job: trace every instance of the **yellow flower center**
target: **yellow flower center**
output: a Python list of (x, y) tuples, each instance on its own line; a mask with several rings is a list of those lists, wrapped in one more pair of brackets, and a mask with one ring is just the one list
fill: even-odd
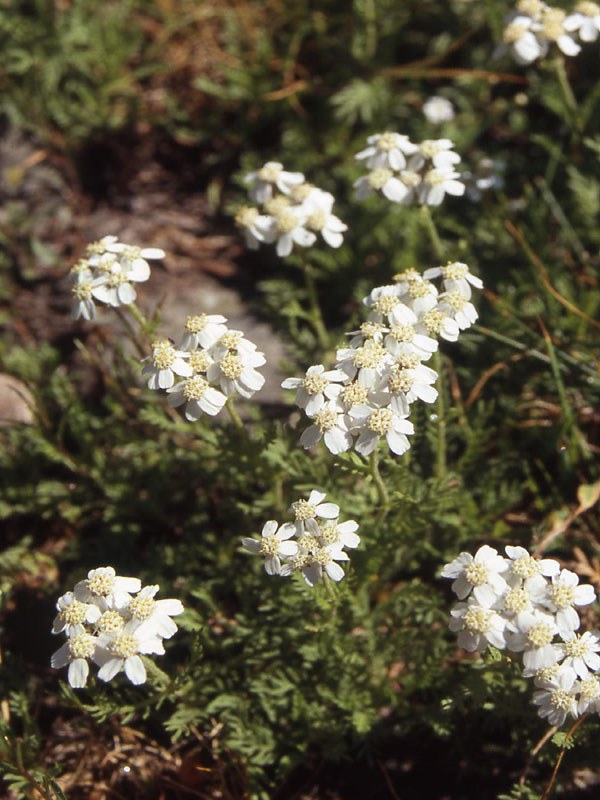
[(189, 364), (194, 372), (205, 372), (212, 363), (212, 359), (205, 351), (199, 350), (190, 354), (189, 359)]
[(321, 408), (314, 419), (314, 422), (322, 433), (326, 432), (336, 426), (338, 415), (335, 410), (327, 408)]
[(356, 382), (355, 382), (345, 387), (342, 393), (343, 401), (349, 406), (366, 404), (368, 400), (368, 387), (362, 385)]
[(313, 519), (316, 515), (316, 505), (311, 504), (307, 501), (302, 499), (292, 503), (291, 509), (295, 515), (295, 519), (303, 521)]
[(270, 183), (274, 183), (278, 179), (279, 175), (282, 170), (281, 166), (273, 164), (269, 164), (264, 166), (258, 171), (257, 175), (259, 179), (264, 182)]
[(447, 317), (443, 313), (436, 309), (433, 309), (423, 314), (422, 321), (426, 328), (431, 333), (439, 334), (442, 330), (444, 321)]
[(465, 628), (472, 632), (485, 634), (490, 628), (493, 617), (493, 612), (489, 610), (476, 606), (472, 606), (467, 610), (462, 619)]
[(276, 216), (283, 211), (289, 208), (291, 204), (290, 200), (285, 195), (278, 195), (277, 197), (271, 198), (264, 203), (264, 207), (268, 214)]
[(82, 281), (72, 288), (72, 291), (78, 301), (83, 301), (91, 298), (92, 292), (92, 288), (90, 282), (86, 281)]
[(70, 625), (84, 623), (86, 616), (87, 608), (86, 604), (80, 602), (74, 599), (70, 604), (60, 611), (59, 615), (60, 619)]
[(122, 629), (124, 625), (124, 619), (118, 611), (114, 610), (107, 610), (102, 614), (97, 623), (97, 627), (101, 632), (110, 634), (119, 633)]
[(316, 374), (312, 375), (307, 375), (303, 381), (303, 385), (310, 396), (320, 394), (328, 387), (328, 380), (321, 374)]
[(393, 394), (406, 393), (410, 391), (414, 383), (414, 378), (410, 370), (398, 369), (394, 369), (389, 378), (389, 384), (390, 390)]
[(517, 613), (526, 610), (530, 604), (530, 598), (526, 590), (521, 588), (511, 590), (504, 598), (504, 609), (510, 613)]
[(257, 208), (251, 207), (241, 207), (236, 214), (234, 219), (236, 224), (241, 227), (249, 228), (253, 226), (259, 216), (259, 212)]
[(407, 323), (403, 323), (390, 326), (390, 335), (397, 341), (407, 343), (412, 341), (416, 333), (414, 327)]
[(99, 573), (92, 578), (87, 580), (87, 587), (92, 595), (104, 597), (108, 596), (113, 592), (114, 586), (114, 577), (109, 573)]
[(394, 149), (398, 148), (398, 134), (393, 132), (385, 132), (380, 135), (377, 141), (377, 149), (383, 152), (389, 152)]
[(446, 266), (442, 268), (444, 277), (448, 279), (455, 280), (465, 279), (469, 273), (467, 265), (457, 262), (448, 262)]
[(400, 300), (398, 296), (390, 294), (383, 294), (375, 298), (372, 306), (375, 311), (380, 314), (388, 314), (399, 304)]
[(276, 224), (279, 232), (282, 234), (290, 233), (299, 226), (299, 219), (293, 211), (289, 209), (284, 209), (278, 213), (275, 217)]
[(198, 400), (202, 398), (209, 387), (209, 383), (200, 375), (194, 375), (184, 381), (182, 393), (186, 400)]
[(393, 412), (388, 408), (381, 408), (373, 412), (368, 419), (368, 428), (372, 431), (381, 435), (386, 434), (391, 428), (393, 417)]
[(537, 648), (543, 647), (551, 642), (554, 636), (554, 629), (549, 623), (543, 622), (539, 622), (532, 626), (527, 635), (528, 642), (532, 647)]
[(153, 341), (153, 363), (156, 368), (160, 370), (170, 368), (176, 359), (176, 350), (168, 339)]
[(315, 231), (320, 231), (326, 228), (328, 219), (328, 214), (321, 210), (317, 210), (312, 214), (308, 217), (307, 224), (309, 228)]
[(404, 185), (410, 188), (413, 188), (420, 184), (421, 180), (420, 174), (412, 170), (404, 170), (400, 172), (400, 179)]
[(375, 369), (387, 355), (387, 351), (380, 343), (373, 340), (367, 340), (363, 346), (357, 349), (354, 355), (353, 360), (354, 365), (358, 368), (371, 368)]
[(96, 645), (96, 641), (94, 637), (89, 634), (84, 633), (69, 639), (69, 651), (73, 658), (88, 658), (93, 655)]
[(121, 633), (108, 643), (107, 648), (108, 651), (118, 657), (125, 658), (132, 656), (138, 653), (138, 645), (133, 635), (129, 634)]
[(228, 352), (220, 361), (219, 365), (222, 372), (227, 379), (235, 379), (239, 377), (243, 371), (243, 362), (241, 356), (235, 353)]
[(550, 597), (551, 597), (555, 605), (559, 608), (566, 608), (570, 606), (574, 603), (574, 587), (558, 584), (548, 588)]
[(130, 601), (128, 608), (128, 610), (132, 617), (138, 620), (146, 620), (151, 617), (155, 606), (155, 602), (152, 597), (139, 596), (139, 595)]
[(583, 0), (576, 4), (575, 11), (582, 14), (586, 16), (593, 17), (600, 15), (600, 5), (590, 0)]
[(513, 44), (519, 41), (529, 29), (529, 25), (527, 21), (522, 19), (517, 19), (507, 25), (503, 32), (503, 39), (506, 44)]
[(368, 180), (369, 185), (375, 190), (380, 190), (385, 186), (392, 176), (392, 171), (386, 168), (377, 168), (369, 173)]

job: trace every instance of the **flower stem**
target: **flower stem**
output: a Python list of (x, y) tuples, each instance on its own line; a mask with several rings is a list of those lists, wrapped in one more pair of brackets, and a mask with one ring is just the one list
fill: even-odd
[(566, 105), (574, 120), (575, 114), (577, 110), (577, 102), (568, 78), (567, 72), (565, 66), (565, 61), (563, 55), (559, 55), (554, 59), (553, 64), (554, 68), (561, 91)]
[(388, 492), (379, 470), (378, 461), (378, 453), (377, 448), (371, 453), (369, 461), (370, 473), (378, 493), (378, 499), (381, 509), (388, 509), (390, 502)]
[(242, 421), (235, 407), (234, 402), (233, 396), (228, 397), (225, 405), (232, 421), (235, 427), (246, 437), (248, 436), (247, 430)]
[(446, 472), (446, 426), (444, 400), (443, 364), (441, 354), (439, 349), (434, 353), (433, 360), (434, 368), (438, 375), (438, 396), (436, 401), (437, 427), (438, 434), (437, 441), (436, 466), (436, 475), (438, 479), (442, 479)]
[[(132, 342), (136, 348), (139, 355), (143, 358), (148, 355), (148, 350), (144, 343), (140, 338), (139, 331), (136, 331), (127, 316), (124, 312), (122, 307), (117, 306), (113, 309), (129, 335)], [(132, 304), (127, 308), (132, 309)]]
[(315, 332), (320, 347), (324, 351), (329, 350), (329, 337), (326, 329), (324, 325), (311, 267), (308, 263), (304, 262), (302, 267), (304, 276), (309, 305), (309, 318)]
[(429, 208), (426, 204), (420, 208), (423, 221), (433, 248), (436, 258), (442, 261), (443, 259), (443, 246)]
[(551, 777), (549, 782), (540, 800), (547, 800), (552, 789), (560, 765), (566, 749), (567, 742), (571, 736), (588, 715), (589, 712), (587, 712), (575, 722), (566, 735)]

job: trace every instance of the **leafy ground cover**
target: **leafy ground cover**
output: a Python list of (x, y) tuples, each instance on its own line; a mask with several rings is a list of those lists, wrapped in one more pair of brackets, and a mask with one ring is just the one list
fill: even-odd
[[(557, 798), (594, 797), (600, 780), (595, 766), (597, 715), (590, 714), (565, 745), (566, 724), (552, 739), (531, 702), (531, 682), (521, 678), (518, 662), (493, 649), (479, 656), (461, 650), (446, 625), (453, 600), (442, 566), (479, 545), (537, 547), (598, 589), (599, 305), (600, 120), (597, 41), (569, 59), (555, 50), (529, 66), (492, 58), (509, 5), (499, 2), (297, 2), (146, 0), (106, 4), (0, 1), (1, 97), (6, 158), (2, 178), (0, 278), (2, 372), (21, 380), (32, 412), (31, 422), (2, 425), (1, 463), (0, 642), (3, 791), (10, 797), (126, 798), (341, 798), (452, 797), (534, 798), (542, 796), (563, 745), (566, 750), (552, 791)], [(411, 449), (402, 456), (381, 456), (377, 474), (368, 458), (298, 444), (306, 422), (283, 390), (275, 401), (237, 400), (244, 430), (227, 420), (187, 422), (142, 381), (139, 359), (117, 315), (108, 310), (97, 321), (72, 320), (69, 269), (90, 242), (107, 234), (168, 253), (140, 294), (140, 305), (151, 315), (175, 291), (197, 298), (212, 280), (240, 294), (248, 314), (269, 326), (287, 353), (281, 372), (294, 377), (321, 361), (331, 368), (339, 343), (367, 317), (361, 298), (400, 272), (460, 260), (484, 280), (477, 324), (440, 349), (440, 394), (434, 405), (414, 404)], [(124, 677), (74, 690), (50, 664), (56, 599), (94, 568), (109, 565), (182, 601), (186, 609), (146, 685), (133, 687)], [(352, 157), (364, 148), (367, 135), (394, 129), (416, 141), (448, 137), (471, 173), (483, 158), (493, 159), (504, 182), (476, 198), (448, 197), (429, 214), (373, 195), (358, 203), (351, 185), (365, 171)], [(233, 219), (247, 201), (243, 175), (275, 159), (336, 196), (335, 212), (349, 227), (339, 250), (320, 246), (279, 259), (270, 245), (250, 253)], [(361, 541), (342, 580), (334, 586), (268, 576), (240, 541), (259, 534), (266, 520), (287, 521), (289, 505), (318, 487), (360, 526)], [(430, 95), (443, 95), (455, 108), (455, 118), (435, 125), (421, 111)], [(582, 609), (583, 628), (598, 627), (596, 603)], [(160, 335), (176, 337), (168, 319), (157, 320)], [(326, 334), (313, 322), (315, 295)], [(152, 349), (142, 329), (139, 347)]]

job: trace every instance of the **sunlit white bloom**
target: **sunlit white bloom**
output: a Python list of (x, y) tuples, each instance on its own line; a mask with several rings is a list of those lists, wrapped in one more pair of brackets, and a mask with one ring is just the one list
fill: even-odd
[(379, 168), (385, 168), (398, 171), (406, 167), (406, 156), (417, 152), (417, 146), (410, 141), (408, 136), (393, 132), (385, 132), (367, 137), (368, 147), (354, 156), (356, 160), (365, 160), (367, 169), (371, 170)]
[(402, 455), (411, 447), (407, 436), (414, 434), (414, 426), (408, 419), (397, 414), (390, 408), (374, 408), (367, 405), (357, 406), (352, 410), (353, 432), (359, 433), (354, 449), (362, 455), (367, 456), (371, 454), (377, 446), (381, 437), (385, 437), (387, 443), (391, 451), (397, 455)]
[(349, 430), (349, 419), (342, 408), (334, 401), (327, 401), (312, 418), (313, 424), (304, 431), (300, 439), (300, 444), (306, 449), (312, 448), (323, 438), (325, 445), (329, 451), (335, 455), (348, 450), (352, 444), (352, 436)]
[(475, 599), (479, 605), (490, 608), (499, 597), (507, 591), (508, 587), (502, 575), (507, 569), (506, 560), (493, 548), (487, 545), (482, 545), (473, 556), (467, 552), (460, 553), (458, 557), (444, 567), (440, 576), (454, 579), (451, 587), (461, 601), (472, 592)]
[(169, 406), (176, 407), (185, 404), (184, 415), (188, 421), (197, 421), (203, 413), (214, 416), (220, 412), (227, 401), (227, 397), (209, 384), (201, 375), (197, 374), (176, 383), (167, 389)]
[(419, 145), (419, 151), (422, 157), (431, 161), (434, 168), (449, 168), (461, 161), (460, 156), (453, 150), (454, 144), (451, 140), (442, 138), (443, 139), (425, 140)]
[(514, 586), (522, 584), (528, 591), (545, 592), (546, 582), (544, 578), (556, 576), (560, 571), (560, 566), (558, 562), (552, 559), (536, 559), (524, 548), (520, 546), (506, 546), (505, 551), (509, 561), (509, 569), (507, 580)]
[(472, 274), (466, 264), (459, 262), (448, 262), (445, 266), (441, 266), (428, 269), (423, 273), (423, 278), (429, 280), (442, 276), (445, 290), (449, 292), (456, 290), (460, 291), (462, 295), (468, 299), (471, 297), (471, 286), (479, 289), (483, 289), (483, 283), (480, 278)]
[(455, 319), (445, 313), (437, 307), (420, 315), (417, 325), (415, 325), (415, 330), (420, 334), (427, 336), (439, 336), (444, 339), (452, 342), (457, 341), (460, 331), (458, 324)]
[(572, 639), (575, 631), (579, 629), (580, 623), (579, 615), (573, 606), (583, 606), (592, 603), (596, 596), (592, 586), (588, 584), (579, 585), (579, 576), (568, 570), (564, 569), (557, 575), (552, 577), (552, 583), (548, 588), (544, 603), (549, 609), (555, 613), (558, 630), (563, 639)]
[(463, 195), (465, 191), (465, 185), (461, 179), (461, 175), (451, 166), (442, 166), (433, 168), (424, 173), (423, 180), (418, 189), (418, 196), (421, 204), (432, 206), (436, 206), (441, 204), (446, 193), (457, 197)]
[(321, 546), (313, 536), (307, 534), (298, 541), (298, 553), (290, 562), (282, 566), (282, 575), (289, 575), (299, 570), (306, 584), (312, 587), (316, 585), (322, 577), (324, 573), (335, 582), (339, 582), (344, 576), (344, 570), (337, 561), (349, 561), (349, 557), (339, 544), (333, 544)]
[(575, 12), (567, 16), (564, 20), (563, 25), (566, 31), (571, 32), (577, 32), (581, 40), (586, 43), (596, 41), (600, 31), (600, 5), (590, 0), (583, 0), (575, 5)]
[(389, 332), (384, 339), (384, 344), (389, 353), (396, 359), (402, 356), (414, 356), (423, 361), (427, 361), (438, 348), (438, 343), (435, 339), (428, 335), (429, 331), (422, 326), (419, 326), (423, 332), (419, 332), (417, 325), (408, 323), (390, 325)]
[(209, 315), (203, 313), (199, 315), (189, 315), (184, 325), (184, 334), (181, 342), (180, 349), (184, 351), (194, 350), (199, 347), (206, 348), (210, 348), (220, 338), (226, 333), (227, 329), (226, 325), (227, 319), (221, 314)]
[(154, 598), (159, 589), (159, 585), (150, 585), (142, 588), (136, 596), (131, 599), (125, 611), (129, 618), (138, 623), (144, 623), (148, 625), (148, 631), (153, 628), (156, 634), (163, 639), (171, 638), (178, 629), (176, 623), (170, 618), (183, 613), (184, 607), (180, 600), (171, 598), (156, 600)]
[(573, 689), (578, 696), (577, 703), (577, 713), (580, 715), (587, 712), (594, 712), (598, 713), (600, 710), (600, 680), (595, 676), (589, 675), (576, 683)]
[(348, 229), (347, 225), (330, 211), (325, 208), (314, 207), (307, 215), (305, 224), (308, 229), (317, 233), (320, 233), (326, 243), (334, 248), (340, 247), (343, 242), (343, 233)]
[(89, 321), (95, 319), (95, 307), (92, 289), (93, 273), (88, 269), (80, 269), (75, 273), (76, 277), (76, 281), (72, 289), (75, 302), (72, 312), (73, 319), (78, 319), (81, 317)]
[(367, 339), (363, 344), (355, 348), (341, 348), (337, 350), (336, 357), (338, 362), (337, 367), (344, 372), (350, 381), (356, 380), (362, 385), (371, 388), (375, 388), (385, 368), (393, 362), (393, 357), (383, 344), (373, 339)]
[(465, 330), (475, 323), (478, 318), (478, 313), (475, 307), (465, 296), (460, 289), (455, 289), (441, 295), (439, 299), (438, 310), (456, 322), (460, 330)]
[(560, 643), (554, 645), (558, 659), (565, 666), (571, 667), (581, 679), (587, 678), (589, 671), (596, 672), (600, 671), (600, 657), (598, 653), (600, 649), (600, 635), (593, 631), (588, 631), (581, 635), (576, 634), (571, 638)]
[(523, 652), (523, 663), (526, 669), (537, 670), (552, 666), (557, 660), (557, 654), (551, 643), (558, 631), (557, 625), (554, 616), (537, 609), (530, 613), (525, 612), (508, 623), (507, 644), (510, 649), (515, 652)]
[(547, 719), (550, 725), (562, 726), (568, 715), (576, 718), (578, 714), (576, 691), (576, 673), (568, 667), (561, 667), (554, 678), (549, 678), (539, 682), (543, 689), (533, 694), (533, 703), (539, 707), (538, 713), (540, 717)]
[(131, 594), (139, 591), (141, 587), (141, 581), (137, 578), (117, 576), (113, 567), (96, 568), (89, 571), (86, 579), (79, 581), (74, 588), (74, 593), (77, 600), (84, 603), (94, 603), (100, 600), (110, 609), (121, 609), (130, 602)]
[(305, 410), (308, 416), (314, 416), (327, 400), (331, 400), (338, 396), (342, 390), (340, 383), (346, 378), (346, 374), (341, 370), (326, 370), (322, 364), (309, 367), (304, 378), (287, 378), (281, 384), (284, 389), (297, 389), (295, 400), (297, 405)]
[(359, 201), (364, 199), (374, 192), (381, 192), (382, 195), (393, 202), (402, 203), (407, 193), (408, 189), (404, 183), (394, 176), (392, 170), (386, 167), (379, 167), (374, 169), (366, 175), (361, 177), (355, 181), (353, 185), (356, 190), (356, 197)]
[(274, 187), (280, 192), (286, 195), (290, 194), (294, 187), (304, 182), (304, 175), (299, 172), (288, 172), (283, 169), (283, 165), (278, 162), (268, 162), (258, 170), (250, 173), (245, 176), (244, 181), (251, 184), (249, 191), (250, 198), (255, 202), (260, 203), (264, 203), (272, 197)]
[(243, 337), (241, 332), (229, 330), (217, 341), (211, 351), (214, 361), (208, 368), (206, 374), (209, 383), (218, 383), (223, 394), (228, 397), (233, 396), (236, 392), (245, 398), (249, 398), (264, 386), (265, 378), (256, 368), (264, 365), (266, 361), (264, 354), (256, 349), (255, 345)]
[(261, 540), (250, 538), (242, 538), (242, 544), (249, 552), (265, 556), (265, 571), (271, 575), (280, 574), (282, 558), (295, 556), (298, 551), (298, 542), (289, 540), (296, 534), (296, 526), (292, 523), (286, 523), (279, 527), (276, 521), (271, 520), (265, 523), (262, 530)]
[(439, 124), (454, 119), (455, 114), (453, 105), (450, 101), (443, 97), (439, 96), (432, 96), (423, 104), (423, 112), (428, 121), (434, 124)]
[(53, 624), (52, 633), (57, 634), (64, 631), (69, 638), (84, 631), (84, 624), (92, 624), (96, 622), (101, 614), (101, 609), (98, 604), (82, 602), (76, 598), (73, 592), (69, 591), (59, 597), (56, 606), (58, 613), (54, 620)]
[(432, 310), (436, 307), (438, 298), (438, 291), (434, 284), (430, 281), (423, 278), (421, 280), (408, 282), (406, 286), (406, 292), (402, 296), (402, 303), (406, 306), (414, 313), (410, 320), (404, 311), (401, 317), (398, 313), (398, 309), (394, 309), (390, 316), (391, 322), (416, 322), (416, 315)]
[(190, 365), (185, 359), (187, 355), (186, 351), (177, 350), (168, 338), (152, 342), (152, 355), (142, 360), (147, 362), (142, 370), (142, 376), (148, 376), (148, 389), (168, 389), (174, 384), (176, 375), (182, 377), (190, 377), (193, 371)]
[(246, 244), (249, 249), (256, 250), (261, 243), (269, 243), (273, 241), (273, 234), (274, 222), (272, 216), (261, 214), (257, 208), (251, 207), (243, 207), (235, 215), (235, 224), (242, 229), (245, 238)]
[(92, 658), (96, 652), (98, 642), (97, 638), (86, 632), (80, 632), (66, 641), (51, 657), (51, 666), (56, 670), (68, 665), (68, 681), (72, 688), (81, 688), (85, 687), (89, 671), (88, 660)]
[(143, 684), (146, 680), (146, 670), (140, 655), (156, 654), (161, 655), (165, 653), (162, 640), (156, 632), (155, 624), (149, 621), (140, 624), (137, 620), (133, 619), (126, 623), (120, 632), (115, 634), (101, 633), (97, 638), (97, 648), (93, 656), (93, 660), (100, 668), (98, 672), (98, 678), (103, 681), (108, 682), (123, 669), (127, 677), (134, 685)]
[(326, 493), (318, 489), (314, 489), (310, 492), (308, 500), (304, 499), (300, 499), (292, 503), (289, 510), (294, 514), (297, 534), (300, 537), (305, 533), (305, 524), (310, 521), (327, 520), (334, 520), (338, 518), (340, 511), (339, 505), (330, 502), (324, 503)]
[(279, 257), (286, 257), (291, 253), (294, 244), (306, 247), (313, 245), (316, 240), (315, 234), (306, 229), (307, 219), (304, 213), (298, 208), (291, 206), (282, 210), (273, 216), (273, 232), (272, 230), (273, 241), (276, 241), (276, 252)]
[(449, 622), (450, 631), (458, 632), (458, 646), (470, 652), (482, 651), (490, 644), (498, 649), (502, 649), (506, 646), (505, 633), (506, 622), (496, 611), (482, 606), (472, 598), (467, 602), (460, 603), (451, 610), (451, 618)]
[(541, 19), (532, 26), (542, 44), (542, 50), (550, 43), (555, 43), (562, 53), (569, 56), (575, 56), (580, 52), (581, 48), (574, 40), (567, 29), (565, 28), (566, 12), (558, 8), (547, 8), (542, 11)]
[(337, 548), (348, 547), (352, 549), (356, 548), (360, 542), (360, 537), (355, 533), (359, 526), (355, 521), (351, 520), (340, 523), (336, 520), (328, 520), (318, 523), (315, 518), (305, 521), (305, 531), (315, 537), (319, 545), (323, 547), (333, 545)]
[(416, 356), (400, 355), (394, 365), (384, 373), (381, 389), (387, 390), (391, 394), (390, 407), (399, 416), (407, 416), (410, 410), (409, 405), (418, 399), (429, 404), (436, 400), (438, 393), (432, 384), (438, 379), (438, 373), (434, 370), (419, 362)]
[(515, 61), (521, 65), (526, 65), (531, 63), (541, 56), (545, 55), (548, 49), (548, 44), (540, 41), (532, 29), (533, 21), (531, 17), (521, 14), (512, 14), (507, 18), (502, 36), (502, 42), (493, 53), (494, 58), (499, 58), (508, 49)]

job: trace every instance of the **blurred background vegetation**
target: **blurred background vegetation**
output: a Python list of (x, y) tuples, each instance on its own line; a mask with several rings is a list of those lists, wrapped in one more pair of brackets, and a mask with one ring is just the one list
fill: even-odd
[[(569, 89), (554, 57), (525, 69), (491, 57), (510, 5), (498, 0), (296, 0), (121, 0), (0, 0), (0, 193), (0, 307), (2, 372), (19, 381), (25, 421), (2, 424), (0, 458), (0, 635), (1, 789), (10, 797), (131, 798), (510, 798), (539, 797), (559, 752), (555, 742), (533, 751), (548, 729), (530, 704), (531, 687), (503, 657), (466, 657), (447, 630), (450, 589), (437, 576), (443, 563), (480, 544), (533, 546), (551, 531), (559, 532), (547, 552), (600, 588), (598, 508), (585, 506), (598, 480), (599, 402), (600, 89), (597, 44), (565, 64)], [(302, 452), (287, 401), (248, 407), (252, 436), (244, 442), (230, 425), (188, 425), (165, 412), (163, 399), (145, 389), (115, 320), (72, 323), (66, 272), (88, 241), (112, 232), (133, 243), (161, 246), (172, 256), (152, 274), (166, 296), (173, 280), (201, 289), (210, 278), (236, 291), (258, 319), (269, 322), (287, 350), (286, 374), (295, 375), (322, 358), (329, 364), (336, 342), (363, 319), (360, 297), (409, 265), (423, 270), (437, 262), (418, 211), (375, 198), (356, 204), (350, 186), (362, 169), (352, 160), (369, 134), (394, 129), (415, 140), (449, 136), (471, 172), (483, 157), (503, 162), (504, 189), (486, 192), (479, 202), (451, 198), (433, 212), (447, 259), (464, 261), (484, 280), (479, 325), (445, 347), (442, 401), (433, 420), (430, 408), (415, 408), (412, 450), (382, 467), (394, 504), (381, 515), (366, 466), (359, 457)], [(169, 676), (142, 690), (119, 682), (74, 693), (48, 665), (57, 645), (49, 633), (56, 599), (93, 567), (108, 565), (161, 586), (161, 597), (179, 596), (188, 608), (160, 666)], [(310, 253), (332, 350), (322, 354), (302, 315), (305, 290), (293, 256), (283, 263), (268, 249), (246, 254), (235, 233), (231, 215), (244, 201), (242, 176), (272, 158), (336, 195), (336, 213), (351, 227), (341, 250)], [(292, 581), (271, 580), (239, 544), (316, 486), (361, 525), (362, 543), (334, 597)], [(564, 759), (554, 796), (566, 798), (597, 797), (597, 720), (589, 717)], [(420, 109), (432, 93), (452, 101), (457, 117), (440, 127), (428, 122)], [(585, 610), (585, 627), (598, 626), (597, 605)]]

